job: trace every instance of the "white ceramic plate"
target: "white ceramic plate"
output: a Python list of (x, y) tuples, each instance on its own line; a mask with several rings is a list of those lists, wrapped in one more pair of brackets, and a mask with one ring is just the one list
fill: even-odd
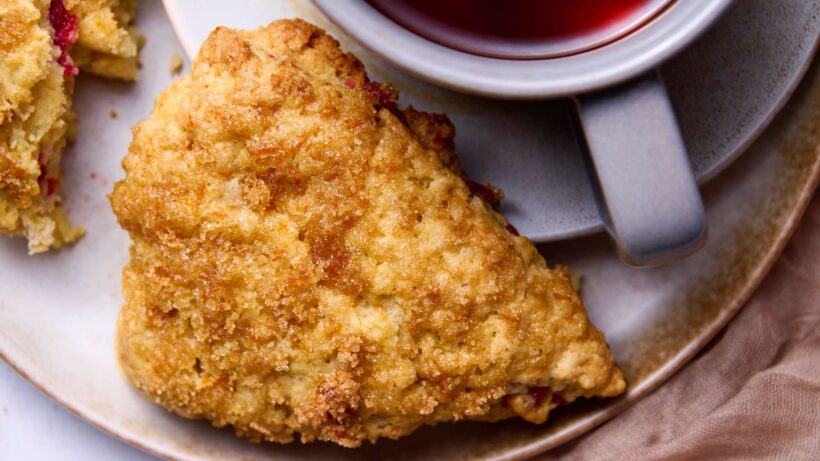
[[(734, 315), (774, 261), (807, 203), (820, 174), (820, 69), (813, 67), (798, 94), (748, 152), (703, 190), (710, 224), (710, 241), (702, 253), (672, 266), (649, 271), (626, 268), (612, 252), (607, 239), (600, 235), (540, 246), (549, 261), (566, 263), (585, 274), (583, 296), (593, 321), (604, 331), (631, 384), (627, 394), (619, 400), (592, 402), (560, 410), (548, 424), (538, 427), (514, 420), (497, 424), (461, 423), (425, 428), (406, 438), (350, 450), (323, 443), (307, 445), (252, 444), (235, 437), (229, 429), (214, 429), (204, 422), (186, 421), (142, 399), (119, 375), (113, 352), (114, 319), (121, 304), (119, 274), (127, 256), (128, 237), (116, 224), (106, 199), (113, 181), (123, 176), (119, 165), (130, 140), (129, 126), (148, 115), (155, 96), (173, 80), (168, 70), (172, 53), (182, 51), (158, 0), (141, 1), (138, 25), (149, 38), (144, 54), (143, 78), (138, 84), (126, 85), (84, 77), (78, 83), (75, 106), (79, 115), (79, 136), (65, 159), (67, 203), (73, 219), (86, 225), (89, 234), (73, 248), (41, 256), (28, 257), (22, 240), (0, 239), (0, 355), (39, 388), (95, 425), (139, 447), (169, 459), (193, 460), (348, 459), (521, 459), (577, 436), (609, 418), (659, 385), (690, 358)], [(398, 76), (401, 89), (418, 96), (425, 106), (456, 112), (459, 136), (466, 147), (477, 146), (471, 137), (486, 107), (483, 102), (442, 93), (440, 99), (423, 99), (439, 94), (426, 87), (417, 88)], [(511, 105), (510, 121), (501, 120), (493, 130), (503, 148), (505, 133), (518, 128), (517, 105)], [(474, 175), (488, 177), (501, 160), (493, 164), (472, 163)], [(311, 19), (312, 9), (297, 10), (299, 14)], [(111, 109), (118, 111), (118, 118), (109, 118)], [(293, 8), (307, 8), (301, 3), (292, 3)], [(382, 78), (387, 71), (375, 65)], [(563, 119), (553, 113), (556, 124)]]

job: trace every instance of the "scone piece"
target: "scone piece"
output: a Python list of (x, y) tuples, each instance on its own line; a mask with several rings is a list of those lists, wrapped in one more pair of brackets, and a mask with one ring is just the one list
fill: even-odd
[[(149, 119), (138, 124), (124, 166), (127, 177), (116, 185), (111, 200), (114, 213), (132, 238), (131, 259), (123, 273), (124, 304), (117, 323), (118, 358), (126, 377), (147, 397), (181, 415), (211, 420), (215, 426), (233, 425), (237, 433), (258, 440), (289, 442), (299, 432), (302, 441), (329, 440), (350, 448), (381, 437), (398, 438), (425, 424), (464, 419), (494, 421), (519, 415), (535, 423), (545, 422), (550, 409), (581, 397), (620, 395), (626, 386), (601, 333), (591, 325), (565, 268), (549, 269), (531, 242), (511, 231), (504, 218), (471, 191), (463, 179), (452, 146), (453, 127), (444, 116), (397, 110), (395, 90), (369, 81), (360, 62), (318, 28), (299, 20), (282, 20), (254, 32), (217, 28), (203, 44), (190, 72), (161, 94)], [(492, 201), (492, 190), (479, 188)]]
[[(73, 134), (73, 113), (71, 109), (71, 93), (78, 70), (72, 57), (75, 51), (89, 58), (79, 64), (103, 75), (129, 79), (136, 79), (136, 46), (131, 37), (132, 33), (122, 29), (133, 14), (133, 3), (65, 0), (0, 0), (0, 233), (26, 236), (31, 254), (41, 252), (76, 241), (83, 233), (81, 228), (70, 225), (60, 204), (61, 154)], [(118, 11), (117, 15), (120, 34), (111, 32), (105, 21), (90, 19)], [(90, 53), (84, 51), (108, 42), (110, 46), (106, 52)], [(116, 65), (101, 64), (108, 62), (120, 63)]]
[(131, 25), (136, 11), (136, 0), (64, 0), (66, 8), (77, 18), (78, 40), (71, 50), (71, 56), (75, 64), (83, 70), (105, 77), (127, 80), (136, 80), (139, 75), (138, 49), (140, 40), (135, 27)]
[[(58, 3), (57, 12), (50, 10), (50, 1), (2, 0), (0, 25), (0, 233), (26, 236), (30, 253), (37, 253), (72, 242), (82, 235), (82, 229), (71, 227), (60, 204), (60, 156), (73, 130), (73, 113), (70, 108), (70, 97), (73, 86), (73, 66), (65, 53), (76, 33), (70, 20), (54, 19), (66, 11)], [(56, 23), (56, 27), (52, 27), (50, 16)]]

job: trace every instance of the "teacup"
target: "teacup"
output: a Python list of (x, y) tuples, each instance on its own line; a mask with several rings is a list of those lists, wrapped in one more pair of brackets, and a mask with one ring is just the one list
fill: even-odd
[[(576, 0), (576, 5), (610, 1), (630, 6), (631, 10), (600, 26), (568, 27), (568, 33), (520, 34), (513, 27), (507, 37), (495, 30), (490, 33), (458, 20), (423, 10), (427, 0), (313, 0), (329, 19), (374, 53), (416, 77), (454, 90), (488, 97), (510, 99), (541, 99), (571, 96), (578, 113), (577, 137), (587, 152), (602, 218), (623, 261), (640, 267), (663, 264), (695, 252), (705, 243), (706, 227), (703, 206), (669, 98), (655, 67), (693, 41), (723, 13), (733, 0)], [(433, 5), (469, 5), (478, 16), (495, 14), (474, 9), (520, 2), (534, 4), (535, 0), (486, 1), (482, 0), (436, 0)], [(539, 0), (545, 4), (573, 4), (564, 0)]]

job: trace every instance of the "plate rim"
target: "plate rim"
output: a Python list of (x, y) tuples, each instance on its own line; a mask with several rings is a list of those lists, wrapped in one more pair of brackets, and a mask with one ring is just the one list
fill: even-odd
[[(629, 396), (617, 400), (602, 411), (574, 423), (559, 436), (508, 450), (494, 459), (515, 460), (535, 455), (575, 438), (612, 418), (662, 385), (678, 371), (733, 319), (763, 280), (779, 257), (795, 230), (807, 208), (820, 181), (820, 145), (814, 145), (816, 157), (811, 165), (809, 174), (797, 193), (795, 203), (784, 220), (784, 224), (775, 234), (773, 241), (741, 287), (720, 312), (705, 328), (670, 360), (653, 372), (631, 391)], [(147, 453), (166, 459), (178, 460), (201, 459), (197, 456), (166, 448), (142, 437), (131, 434), (126, 430), (110, 427), (103, 416), (61, 395), (57, 384), (47, 385), (42, 367), (29, 367), (24, 370), (21, 364), (24, 360), (15, 361), (0, 341), (0, 356), (9, 366), (41, 392), (93, 426), (111, 436)], [(784, 98), (784, 105), (793, 98)], [(807, 69), (815, 59), (810, 59)]]

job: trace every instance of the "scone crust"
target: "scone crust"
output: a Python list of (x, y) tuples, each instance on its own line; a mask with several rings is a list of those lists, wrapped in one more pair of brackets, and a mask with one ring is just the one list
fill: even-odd
[(126, 377), (145, 395), (181, 415), (233, 426), (239, 434), (258, 440), (289, 442), (297, 432), (303, 441), (327, 440), (351, 447), (382, 437), (398, 438), (425, 424), (463, 419), (494, 420), (520, 415), (534, 422), (544, 422), (550, 409), (580, 397), (613, 396), (623, 392), (624, 382), (601, 333), (590, 324), (565, 268), (549, 269), (533, 245), (510, 231), (507, 222), (465, 184), (452, 148), (453, 126), (443, 117), (395, 108), (393, 89), (369, 81), (360, 62), (320, 29), (300, 20), (281, 20), (253, 32), (217, 28), (203, 44), (190, 72), (161, 94), (150, 117), (133, 128), (134, 138), (123, 164), (127, 177), (116, 185), (110, 200), (116, 216), (132, 238), (131, 259), (123, 273), (124, 304), (117, 325), (118, 357)]

